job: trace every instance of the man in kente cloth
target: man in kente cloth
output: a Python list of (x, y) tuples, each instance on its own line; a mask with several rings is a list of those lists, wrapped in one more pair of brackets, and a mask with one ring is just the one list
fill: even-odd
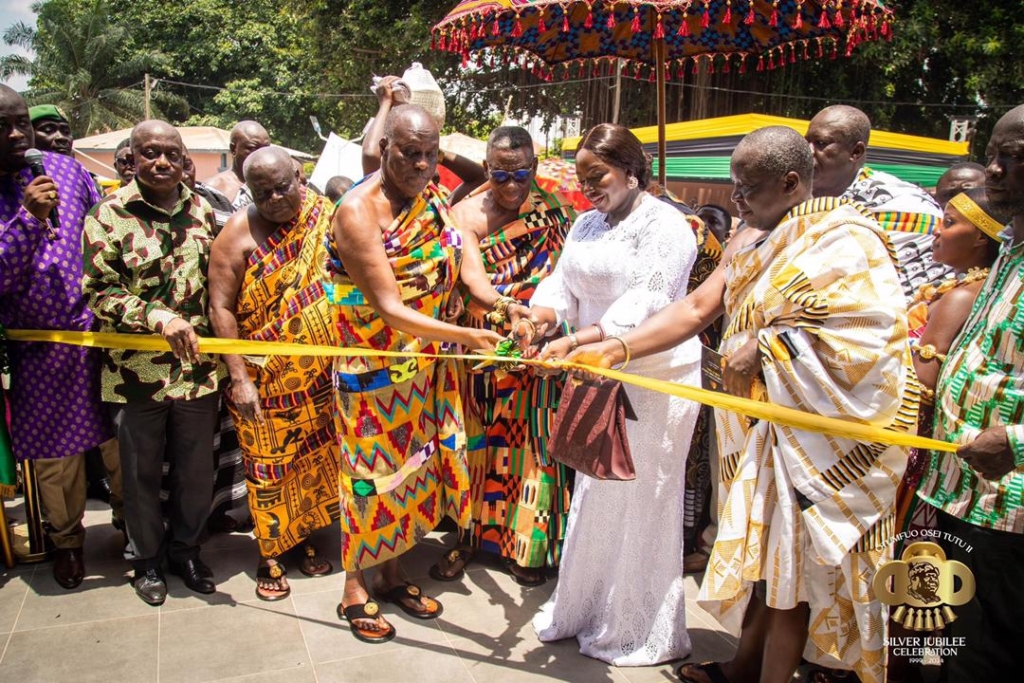
[[(243, 454), (249, 504), (259, 548), (256, 595), (262, 600), (281, 600), (291, 593), (280, 556), (300, 544), (305, 545), (298, 567), (307, 577), (331, 573), (332, 565), (317, 555), (307, 536), (337, 519), (337, 434), (332, 416), (331, 359), (317, 356), (265, 356), (222, 355), (231, 379), (227, 397)], [(330, 304), (325, 293), (326, 242), (334, 207), (324, 198), (302, 187), (295, 176), (288, 153), (273, 145), (254, 152), (244, 163), (244, 177), (255, 202), (232, 216), (212, 245), (210, 272), (210, 318), (216, 334), (222, 338), (333, 346)]]
[[(475, 549), (497, 554), (506, 562), (515, 581), (524, 587), (544, 584), (546, 567), (557, 567), (569, 509), (569, 489), (565, 467), (547, 455), (549, 428), (561, 391), (561, 381), (527, 371), (510, 373), (489, 371), (467, 373), (464, 397), (471, 485), (472, 527), (460, 546), (448, 552), (429, 572), (435, 580), (457, 580)], [(484, 260), (464, 259), (462, 279), (487, 278), (500, 294), (527, 305), (538, 283), (553, 270), (575, 216), (571, 203), (557, 194), (546, 193), (535, 182), (537, 163), (530, 134), (521, 127), (499, 127), (490, 134), (484, 165), (489, 182), (453, 208), (452, 215), (460, 229), (469, 255), (476, 244)], [(502, 329), (486, 320), (487, 311), (472, 305), (467, 310), (467, 324), (481, 329)]]
[[(811, 199), (812, 154), (807, 144), (789, 127), (768, 127), (751, 133), (738, 145), (732, 157), (733, 199), (747, 227), (730, 242), (720, 267), (690, 296), (669, 306), (623, 337), (635, 357), (677, 345), (725, 311), (731, 320), (721, 343), (725, 389), (738, 396), (764, 395), (770, 403), (847, 421), (906, 431), (915, 428), (919, 390), (909, 354), (906, 311), (893, 251), (884, 232), (864, 208), (833, 197)], [(790, 681), (802, 658), (823, 666), (855, 671), (863, 683), (882, 683), (885, 679), (885, 609), (873, 594), (872, 581), (878, 568), (891, 554), (896, 491), (906, 464), (906, 449), (799, 430), (718, 409), (716, 413), (721, 472), (719, 529), (698, 599), (702, 607), (741, 639), (733, 660), (723, 663), (686, 664), (679, 670), (680, 679), (694, 683), (782, 683)], [(570, 359), (607, 365), (623, 362), (623, 347), (614, 341), (599, 346), (600, 356), (583, 347)]]
[[(418, 543), (446, 514), (466, 529), (470, 516), (469, 485), (459, 383), (455, 362), (430, 358), (365, 356), (338, 359), (334, 378), (340, 444), (340, 514), (342, 563), (348, 577), (338, 615), (349, 622), (354, 638), (378, 644), (394, 638), (395, 628), (379, 614), (379, 604), (370, 599), (363, 570), (380, 564), (372, 587), (377, 598), (394, 604), (414, 618), (427, 619), (439, 617), (442, 605), (403, 579), (397, 558)], [(420, 107), (402, 104), (388, 114), (381, 143), (381, 169), (350, 190), (333, 220), (334, 247), (339, 258), (330, 264), (333, 275), (329, 296), (336, 307), (339, 342), (357, 350), (436, 354), (457, 343), (469, 350), (493, 350), (503, 337), (493, 331), (457, 327), (439, 320), (446, 314), (459, 275), (462, 241), (431, 181), (437, 162), (439, 134), (435, 120)], [(504, 316), (512, 306), (493, 292), (491, 301)]]

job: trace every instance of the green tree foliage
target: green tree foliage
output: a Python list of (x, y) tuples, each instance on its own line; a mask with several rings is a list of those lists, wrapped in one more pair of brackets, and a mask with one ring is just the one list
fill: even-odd
[[(430, 29), (458, 0), (309, 0), (292, 4), (268, 0), (190, 0), (182, 3), (147, 0), (110, 5), (108, 0), (51, 0), (35, 5), (40, 17), (36, 36), (16, 25), (6, 35), (10, 42), (34, 46), (38, 58), (30, 64), (9, 56), (0, 65), (11, 73), (30, 65), (32, 95), (66, 90), (80, 121), (99, 121), (86, 103), (122, 103), (116, 121), (137, 120), (130, 107), (141, 101), (141, 67), (160, 79), (154, 97), (181, 96), (188, 110), (163, 110), (175, 123), (229, 126), (248, 117), (263, 122), (275, 140), (300, 149), (317, 150), (321, 145), (308, 121), (315, 114), (326, 128), (356, 138), (377, 106), (369, 88), (372, 76), (400, 73), (413, 61), (421, 61), (446, 89), (449, 131), (484, 132), (506, 111), (515, 116), (580, 116), (584, 126), (612, 119), (615, 81), (610, 64), (568, 72), (557, 68), (554, 81), (546, 83), (515, 64), (463, 69), (457, 57), (430, 50)], [(898, 13), (894, 41), (861, 45), (850, 58), (801, 61), (770, 71), (692, 73), (688, 64), (680, 81), (677, 68), (666, 92), (670, 121), (757, 111), (806, 119), (828, 103), (846, 102), (864, 108), (877, 127), (945, 138), (951, 116), (979, 115), (979, 139), (985, 139), (995, 117), (1024, 98), (1024, 2), (974, 3), (961, 0), (898, 0), (887, 4)], [(655, 84), (623, 77), (619, 121), (631, 126), (655, 123)], [(118, 97), (80, 94), (83, 81), (114, 89)], [(94, 129), (115, 124), (91, 123)], [(71, 46), (91, 44), (75, 52)]]
[[(35, 59), (14, 55), (0, 58), (0, 77), (18, 74), (31, 76), (31, 89), (27, 96), (28, 104), (51, 103), (60, 106), (69, 116), (73, 132), (78, 137), (132, 125), (143, 117), (144, 99), (141, 81), (145, 72), (167, 68), (168, 57), (153, 48), (125, 51), (124, 46), (132, 34), (126, 24), (111, 20), (110, 4), (104, 0), (77, 2), (66, 0), (52, 0), (32, 6), (38, 15), (37, 29), (18, 23), (8, 28), (3, 37), (7, 44), (20, 46), (34, 51)], [(170, 93), (158, 93), (151, 103), (154, 116), (181, 116), (184, 101)]]

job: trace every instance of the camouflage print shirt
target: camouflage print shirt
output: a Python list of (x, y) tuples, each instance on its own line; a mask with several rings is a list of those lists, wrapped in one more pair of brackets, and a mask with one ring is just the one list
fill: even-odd
[[(210, 249), (215, 232), (213, 208), (182, 184), (180, 199), (170, 213), (145, 201), (134, 181), (108, 196), (91, 210), (85, 222), (83, 237), (83, 290), (102, 332), (157, 334), (177, 316), (191, 323), (199, 336), (209, 336), (207, 277)], [(203, 353), (197, 363), (177, 360), (171, 352), (145, 352), (111, 349), (106, 352), (102, 372), (102, 400), (119, 403), (149, 400), (196, 399), (218, 390), (219, 363), (215, 357)]]

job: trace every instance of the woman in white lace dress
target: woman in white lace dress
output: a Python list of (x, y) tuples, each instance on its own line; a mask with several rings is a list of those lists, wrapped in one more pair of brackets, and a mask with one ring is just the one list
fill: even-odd
[[(582, 654), (619, 666), (649, 665), (687, 656), (692, 648), (686, 628), (683, 579), (684, 487), (685, 461), (699, 406), (691, 402), (626, 385), (626, 391), (639, 419), (626, 425), (638, 477), (632, 482), (602, 481), (577, 474), (556, 592), (533, 621), (542, 642), (577, 637)], [(577, 346), (624, 333), (669, 303), (685, 296), (689, 273), (697, 254), (693, 230), (676, 209), (644, 192), (650, 178), (650, 162), (639, 141), (627, 128), (603, 123), (586, 132), (577, 154), (575, 167), (584, 193), (596, 208), (577, 217), (554, 273), (539, 285), (532, 300), (532, 315), (542, 332), (566, 320), (576, 332), (544, 345), (541, 358), (563, 358)], [(699, 384), (699, 343), (693, 340), (675, 349), (629, 364), (628, 371), (649, 377), (690, 384)]]

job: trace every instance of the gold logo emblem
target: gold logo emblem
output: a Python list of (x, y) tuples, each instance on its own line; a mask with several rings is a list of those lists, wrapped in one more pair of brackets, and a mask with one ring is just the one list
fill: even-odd
[(376, 616), (379, 612), (379, 608), (378, 604), (372, 601), (368, 601), (364, 606), (364, 612), (367, 616), (372, 617)]
[(884, 604), (896, 607), (890, 617), (908, 629), (916, 631), (932, 631), (941, 629), (957, 618), (951, 607), (965, 605), (975, 596), (975, 580), (973, 574), (967, 566), (959, 562), (946, 559), (945, 551), (937, 544), (930, 542), (915, 542), (906, 547), (900, 560), (891, 561), (880, 567), (873, 581), (873, 589), (879, 600)]

